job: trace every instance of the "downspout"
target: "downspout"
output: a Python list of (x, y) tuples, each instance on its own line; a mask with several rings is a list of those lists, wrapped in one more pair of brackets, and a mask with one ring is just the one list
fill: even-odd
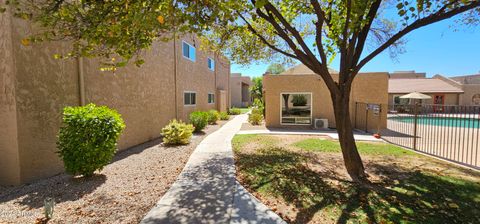
[(80, 106), (84, 106), (86, 104), (85, 97), (85, 86), (84, 75), (83, 62), (83, 58), (81, 57), (77, 57), (78, 75), (79, 94), (79, 104)]
[(217, 87), (217, 64), (219, 61), (217, 62), (217, 55), (215, 51), (214, 56), (214, 88), (216, 109), (220, 111), (221, 108), (219, 100), (218, 100), (220, 96), (219, 91)]
[(175, 32), (174, 34), (174, 40), (173, 38), (174, 47), (173, 51), (174, 53), (174, 88), (175, 110), (175, 118), (178, 119), (178, 106), (177, 89), (177, 50), (176, 37), (177, 39)]

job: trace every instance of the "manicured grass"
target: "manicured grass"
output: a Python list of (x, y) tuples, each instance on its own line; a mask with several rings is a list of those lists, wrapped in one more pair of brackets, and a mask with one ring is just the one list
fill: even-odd
[[(382, 155), (404, 155), (403, 149), (383, 144), (361, 143), (358, 148), (375, 160), (367, 165), (370, 173), (382, 178), (370, 184), (360, 185), (353, 184), (335, 170), (344, 169), (337, 141), (305, 139), (290, 146), (282, 144), (286, 137), (255, 135), (236, 135), (233, 140), (238, 177), (241, 183), (252, 192), (256, 192), (264, 203), (274, 206), (287, 222), (296, 223), (462, 223), (477, 223), (480, 218), (480, 175), (474, 172), (470, 173), (465, 171), (465, 175), (471, 176), (475, 181), (449, 175), (425, 168), (435, 166), (443, 170), (452, 170), (458, 168), (446, 163), (434, 162), (422, 156), (406, 156), (386, 157)], [(421, 162), (422, 166), (409, 165), (415, 160)], [(321, 167), (333, 167), (334, 171), (326, 170)], [(302, 153), (302, 149), (310, 151)]]
[(251, 108), (239, 108), (242, 114), (244, 114), (251, 110)]
[[(358, 150), (361, 154), (376, 155), (416, 155), (415, 153), (390, 144), (380, 143), (372, 143), (358, 142), (357, 145)], [(340, 145), (338, 141), (327, 140), (318, 138), (311, 138), (303, 140), (291, 144), (296, 147), (304, 150), (320, 152), (341, 152)]]

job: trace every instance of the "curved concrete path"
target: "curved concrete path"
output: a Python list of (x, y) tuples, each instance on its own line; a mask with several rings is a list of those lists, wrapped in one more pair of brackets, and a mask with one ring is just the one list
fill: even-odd
[(190, 157), (188, 162), (176, 181), (156, 205), (144, 218), (141, 222), (142, 224), (161, 223), (285, 223), (282, 219), (246, 191), (235, 179), (235, 168), (231, 143), (233, 136), (240, 130), (242, 123), (246, 122), (248, 116), (244, 114), (235, 117), (218, 130), (205, 138), (197, 147)]

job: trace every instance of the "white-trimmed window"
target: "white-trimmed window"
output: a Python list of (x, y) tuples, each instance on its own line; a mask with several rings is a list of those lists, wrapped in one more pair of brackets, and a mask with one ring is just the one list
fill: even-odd
[(197, 105), (196, 104), (196, 92), (195, 92), (187, 91), (189, 92), (184, 92), (184, 105), (189, 106)]
[(211, 104), (215, 103), (215, 94), (211, 93), (208, 93), (208, 103)]
[(184, 41), (182, 41), (182, 51), (183, 57), (184, 57), (194, 62), (195, 62), (196, 58), (196, 48)]
[(312, 125), (312, 93), (308, 92), (308, 93), (293, 92), (291, 93), (281, 93), (280, 95), (281, 125)]
[(211, 71), (215, 71), (215, 61), (211, 58), (209, 58), (207, 59), (208, 67)]

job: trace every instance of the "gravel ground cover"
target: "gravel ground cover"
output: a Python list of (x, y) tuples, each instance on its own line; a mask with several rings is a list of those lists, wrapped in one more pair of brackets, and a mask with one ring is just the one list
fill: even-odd
[(182, 170), (196, 146), (209, 134), (219, 129), (227, 121), (219, 121), (217, 125), (209, 125), (202, 134), (194, 135), (190, 144), (185, 146), (169, 147), (163, 145), (159, 139), (144, 144), (118, 153), (111, 164), (107, 165), (104, 169), (88, 179), (70, 176), (64, 173), (28, 184), (14, 187), (0, 187), (0, 223), (37, 223), (43, 216), (44, 199), (48, 197), (55, 199), (54, 216), (48, 223), (138, 223), (163, 195), (173, 183)]

